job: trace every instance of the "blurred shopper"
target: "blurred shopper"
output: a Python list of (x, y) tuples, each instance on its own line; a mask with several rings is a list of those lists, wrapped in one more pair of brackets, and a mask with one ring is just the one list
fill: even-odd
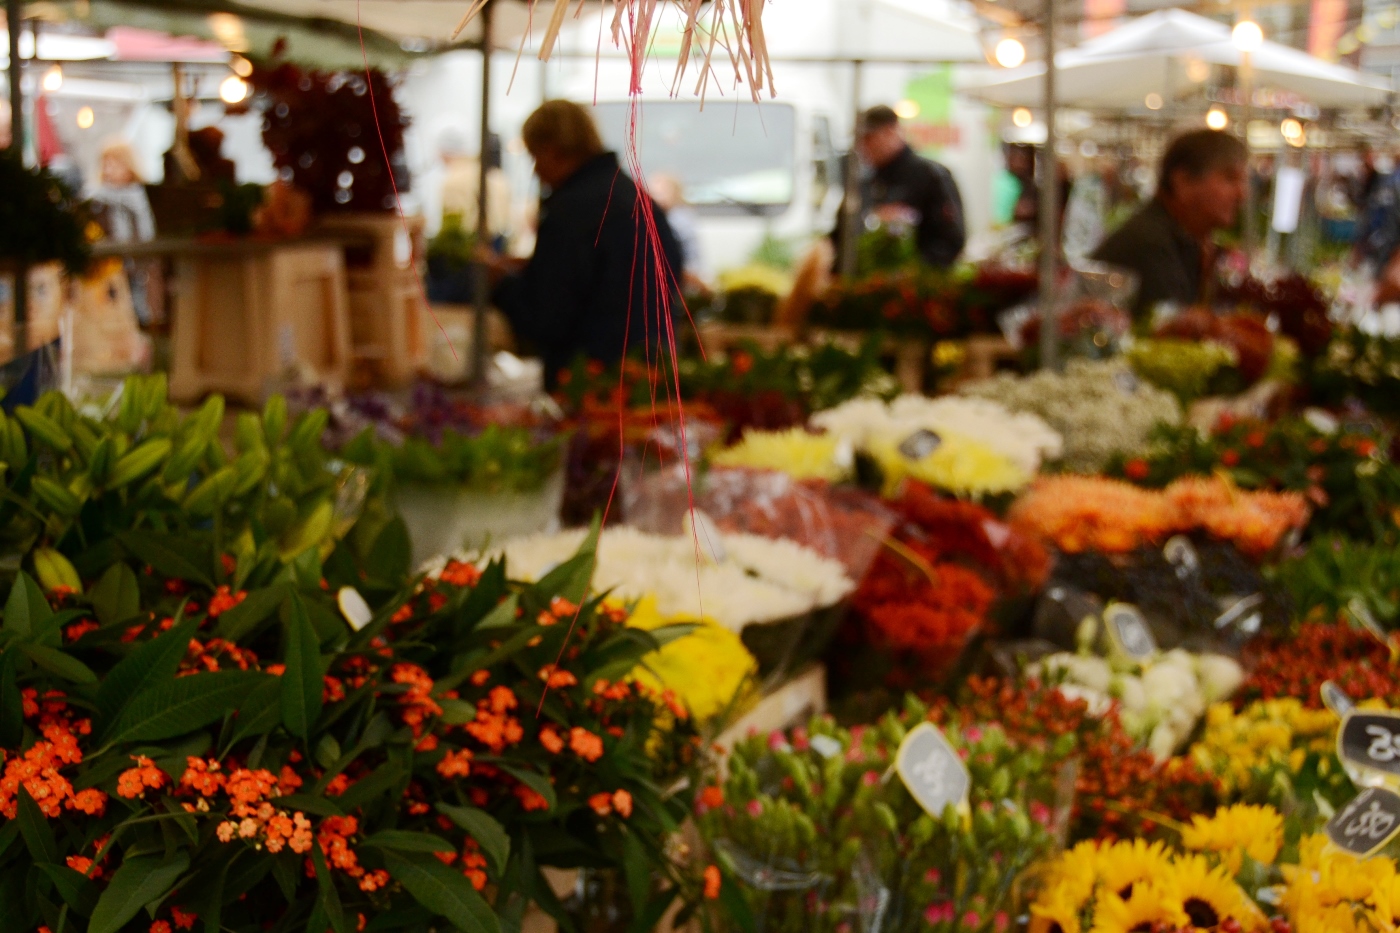
[(545, 103), (526, 120), (521, 136), (535, 163), (535, 172), (547, 192), (541, 202), (535, 254), (522, 266), (491, 251), (482, 254), (495, 279), (494, 302), (509, 319), (518, 336), (535, 344), (543, 358), (548, 388), (553, 388), (558, 373), (580, 354), (603, 363), (616, 362), (627, 350), (655, 351), (664, 339), (664, 322), (675, 306), (675, 283), (682, 265), (681, 251), (663, 212), (621, 169), (615, 153), (606, 151), (590, 114), (579, 104), (556, 99)]
[(648, 184), (649, 193), (663, 211), (681, 250), (683, 271), (682, 283), (686, 293), (707, 291), (699, 231), (699, 218), (694, 208), (687, 203), (682, 183), (675, 176), (665, 173), (658, 173), (650, 178)]
[(897, 114), (889, 107), (881, 105), (868, 109), (860, 119), (856, 148), (861, 160), (874, 171), (863, 193), (862, 216), (872, 216), (887, 224), (907, 224), (914, 229), (918, 252), (926, 263), (937, 268), (949, 267), (963, 251), (966, 235), (962, 199), (955, 181), (946, 167), (916, 154), (906, 142)]
[[(151, 207), (132, 146), (123, 139), (110, 139), (103, 144), (99, 164), (99, 182), (90, 194), (98, 221), (108, 239), (123, 244), (149, 241), (155, 237), (155, 225)], [(128, 257), (124, 262), (137, 318), (144, 324), (150, 323), (152, 316), (149, 295), (148, 281), (152, 273), (149, 263), (139, 263)]]
[[(441, 191), (443, 222), (446, 227), (450, 218), (468, 233), (475, 233), (478, 217), (478, 189), (480, 182), (480, 169), (477, 155), (469, 151), (464, 135), (453, 128), (445, 131), (439, 141), (439, 150), (444, 167), (444, 176)], [(509, 234), (511, 210), (511, 194), (509, 181), (502, 168), (502, 148), (498, 134), (489, 134), (485, 148), (486, 164), (488, 242), (501, 251)]]
[(1375, 304), (1379, 306), (1400, 300), (1400, 169), (1378, 159), (1377, 165), (1391, 170), (1372, 184), (1370, 196), (1361, 214), (1353, 256), (1354, 263), (1363, 267), (1369, 277), (1374, 277), (1376, 284)]
[(1156, 197), (1105, 240), (1093, 253), (1092, 258), (1133, 271), (1140, 282), (1134, 309), (1135, 317), (1149, 312), (1161, 302), (1187, 306), (1207, 300), (1207, 288), (1215, 262), (1214, 232), (1233, 227), (1246, 197), (1246, 151), (1241, 141), (1227, 133), (1202, 129), (1182, 135), (1172, 142), (1162, 160)]

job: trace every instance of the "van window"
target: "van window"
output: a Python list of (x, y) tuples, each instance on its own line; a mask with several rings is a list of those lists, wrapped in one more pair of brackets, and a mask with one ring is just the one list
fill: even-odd
[[(648, 101), (638, 106), (637, 147), (643, 171), (649, 176), (663, 172), (681, 180), (688, 203), (707, 213), (744, 213), (766, 215), (781, 213), (793, 200), (795, 188), (795, 112), (791, 104), (709, 101), (703, 111), (695, 101)], [(625, 152), (627, 127), (633, 105), (629, 101), (596, 104), (594, 112), (604, 143), (621, 154)]]

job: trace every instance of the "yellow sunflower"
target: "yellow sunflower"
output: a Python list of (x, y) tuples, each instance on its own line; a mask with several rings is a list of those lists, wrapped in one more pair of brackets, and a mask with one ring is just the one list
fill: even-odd
[(1204, 857), (1184, 854), (1172, 864), (1162, 879), (1163, 896), (1178, 905), (1187, 917), (1186, 930), (1215, 930), (1226, 918), (1233, 918), (1247, 929), (1256, 927), (1257, 910), (1223, 867), (1212, 868)]
[(1173, 929), (1183, 926), (1188, 922), (1188, 916), (1175, 899), (1165, 896), (1159, 887), (1151, 883), (1134, 884), (1132, 896), (1126, 901), (1114, 896), (1102, 896), (1096, 904), (1094, 923), (1091, 933), (1134, 933), (1138, 931), (1155, 929), (1159, 924), (1163, 927)]
[(1189, 849), (1218, 853), (1223, 864), (1232, 876), (1239, 872), (1244, 854), (1260, 864), (1270, 865), (1276, 859), (1283, 842), (1283, 821), (1281, 815), (1271, 807), (1240, 804), (1219, 808), (1211, 818), (1200, 815), (1194, 817), (1191, 825), (1182, 830), (1182, 845)]
[(1099, 872), (1106, 891), (1111, 892), (1119, 899), (1129, 899), (1134, 893), (1139, 882), (1158, 877), (1169, 868), (1170, 860), (1165, 846), (1162, 842), (1149, 843), (1141, 838), (1130, 841), (1122, 841), (1107, 847), (1100, 858)]
[(1376, 930), (1400, 930), (1400, 875), (1394, 875), (1375, 886), (1367, 902), (1370, 908), (1369, 917)]
[(1081, 916), (1084, 906), (1084, 898), (1080, 897), (1080, 891), (1074, 889), (1078, 885), (1051, 885), (1032, 906), (1029, 933), (1082, 933)]

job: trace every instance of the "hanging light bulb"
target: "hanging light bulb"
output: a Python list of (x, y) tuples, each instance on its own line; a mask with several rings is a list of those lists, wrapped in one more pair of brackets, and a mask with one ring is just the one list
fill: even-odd
[(230, 66), (237, 75), (244, 78), (251, 76), (253, 71), (253, 65), (248, 59), (240, 55), (233, 55), (230, 60)]
[(1151, 92), (1146, 95), (1144, 103), (1147, 109), (1155, 111), (1162, 109), (1164, 102), (1162, 96), (1155, 92)]
[(1287, 140), (1291, 141), (1303, 135), (1303, 128), (1301, 123), (1297, 119), (1291, 118), (1285, 118), (1280, 125), (1280, 131)]
[(1262, 46), (1264, 39), (1261, 27), (1254, 21), (1246, 19), (1238, 22), (1234, 27), (1232, 33), (1232, 42), (1237, 49), (1243, 52), (1255, 52)]
[(1225, 111), (1219, 108), (1213, 108), (1207, 112), (1205, 120), (1207, 127), (1217, 131), (1223, 130), (1229, 125), (1229, 119)]
[(904, 99), (895, 104), (892, 108), (897, 116), (902, 120), (911, 120), (915, 118), (919, 115), (921, 109), (918, 103), (911, 99)]
[(79, 128), (84, 130), (89, 129), (94, 125), (95, 119), (95, 115), (93, 109), (89, 106), (83, 106), (78, 111), (76, 115), (76, 123)]
[(248, 85), (239, 75), (230, 75), (221, 82), (219, 89), (219, 97), (227, 104), (238, 104), (246, 98), (248, 93)]
[(44, 73), (41, 84), (44, 91), (51, 93), (56, 92), (62, 87), (64, 77), (62, 69), (59, 64), (54, 64)]
[(1021, 128), (1025, 128), (1030, 126), (1033, 120), (1033, 116), (1030, 110), (1023, 107), (1014, 109), (1012, 116), (1012, 121), (1014, 125)]
[(1003, 38), (995, 47), (994, 56), (997, 63), (1001, 66), (1007, 68), (1014, 68), (1024, 63), (1026, 56), (1026, 49), (1022, 42), (1014, 38)]

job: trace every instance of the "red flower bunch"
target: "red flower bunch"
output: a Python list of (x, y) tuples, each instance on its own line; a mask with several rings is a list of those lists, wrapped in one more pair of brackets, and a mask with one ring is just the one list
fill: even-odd
[(920, 540), (937, 552), (940, 560), (962, 560), (983, 571), (1003, 588), (1012, 591), (1034, 590), (1044, 582), (1049, 570), (1049, 556), (1041, 543), (1023, 530), (1003, 522), (983, 506), (940, 496), (925, 484), (909, 480), (905, 485), (896, 506), (905, 519), (917, 527)]
[(1392, 707), (1400, 703), (1400, 665), (1392, 660), (1390, 647), (1369, 633), (1340, 622), (1309, 622), (1301, 625), (1296, 635), (1268, 635), (1251, 643), (1244, 660), (1250, 673), (1234, 700), (1239, 708), (1255, 700), (1282, 697), (1294, 697), (1310, 708), (1321, 708), (1320, 687), (1329, 679), (1357, 700), (1375, 698)]

